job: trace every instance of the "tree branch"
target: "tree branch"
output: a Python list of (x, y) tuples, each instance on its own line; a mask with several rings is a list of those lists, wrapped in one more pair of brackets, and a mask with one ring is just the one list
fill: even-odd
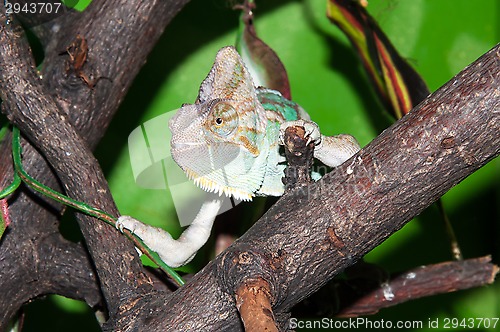
[[(375, 314), (381, 309), (419, 298), (481, 286), (493, 283), (495, 278), (499, 271), (499, 267), (491, 263), (491, 256), (471, 259), (447, 262), (419, 267), (394, 276), (375, 289), (368, 291), (362, 296), (353, 292), (342, 294), (339, 300), (341, 309), (335, 316), (342, 317), (351, 317)], [(362, 281), (366, 286), (366, 279)], [(350, 281), (351, 287), (352, 291), (352, 281)]]
[[(180, 10), (187, 0), (167, 1), (98, 1), (93, 2), (83, 14), (72, 13), (58, 19), (59, 29), (38, 29), (44, 33), (45, 51), (43, 80), (39, 78), (23, 33), (7, 20), (2, 6), (0, 33), (0, 89), (3, 110), (37, 146), (45, 155), (58, 174), (67, 194), (72, 197), (103, 209), (116, 215), (117, 211), (97, 162), (87, 147), (94, 147), (104, 133), (113, 115), (148, 54), (172, 17)], [(144, 277), (142, 267), (131, 244), (115, 230), (93, 219), (79, 215), (80, 225), (95, 264), (103, 292), (112, 317), (119, 314), (120, 306), (151, 289), (149, 278)], [(6, 260), (0, 261), (0, 265), (18, 261), (16, 251), (10, 252), (6, 243), (16, 243), (29, 249), (31, 239), (48, 232), (58, 232), (55, 218), (58, 214), (59, 206), (53, 208), (40, 204), (40, 199), (28, 193), (13, 197), (10, 208), (14, 220), (13, 226), (3, 240), (1, 250)], [(88, 40), (89, 54), (83, 70), (89, 70), (91, 76), (106, 76), (112, 80), (100, 80), (93, 91), (76, 77), (66, 74), (65, 57), (60, 55), (79, 33)], [(44, 160), (27, 144), (23, 142), (23, 159), (28, 172), (47, 185), (58, 190), (58, 181)], [(118, 319), (112, 319), (108, 322), (110, 329), (119, 330), (114, 324)], [(10, 310), (0, 325), (8, 323), (8, 318), (14, 310)], [(23, 287), (23, 279), (18, 279), (18, 287)], [(3, 152), (9, 154), (11, 149), (4, 147)], [(14, 274), (24, 275), (20, 268)], [(123, 41), (120, 45), (116, 45), (117, 40)], [(120, 296), (127, 291), (129, 296)], [(83, 264), (82, 271), (88, 268)]]
[(236, 300), (236, 306), (240, 314), (243, 323), (247, 332), (257, 331), (270, 331), (268, 332), (278, 331), (276, 327), (269, 296), (269, 288), (267, 282), (261, 279), (256, 280), (247, 280), (237, 289), (235, 294)]

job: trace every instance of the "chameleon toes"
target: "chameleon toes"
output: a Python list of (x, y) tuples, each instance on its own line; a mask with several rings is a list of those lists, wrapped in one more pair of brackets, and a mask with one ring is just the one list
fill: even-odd
[(305, 136), (307, 139), (307, 144), (313, 141), (315, 145), (319, 145), (321, 142), (321, 134), (318, 125), (314, 122), (309, 120), (301, 119), (291, 121), (286, 121), (280, 125), (280, 134), (279, 136), (280, 140), (280, 144), (283, 145), (284, 136), (285, 130), (289, 127), (296, 126), (303, 127), (305, 131)]

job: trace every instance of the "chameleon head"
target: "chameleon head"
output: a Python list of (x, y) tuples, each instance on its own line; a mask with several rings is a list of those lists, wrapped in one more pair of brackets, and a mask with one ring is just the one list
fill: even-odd
[(184, 105), (170, 121), (169, 126), (172, 134), (171, 147), (171, 154), (174, 160), (195, 183), (204, 190), (218, 193), (244, 200), (250, 200), (255, 192), (262, 185), (263, 173), (266, 169), (261, 165), (267, 157), (268, 150), (264, 144), (267, 120), (265, 112), (258, 100), (252, 79), (241, 58), (233, 47), (225, 47), (218, 52), (214, 64), (205, 80), (201, 84), (198, 97), (194, 104)]

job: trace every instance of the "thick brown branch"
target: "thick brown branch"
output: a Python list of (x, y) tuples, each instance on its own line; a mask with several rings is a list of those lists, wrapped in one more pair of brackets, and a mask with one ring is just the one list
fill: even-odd
[[(72, 243), (62, 238), (55, 223), (40, 225), (40, 218), (31, 218), (31, 223), (26, 227), (19, 223), (19, 215), (16, 207), (9, 206), (10, 213), (15, 217), (14, 222), (10, 225), (0, 243), (0, 291), (3, 295), (0, 299), (0, 326), (0, 330), (4, 330), (9, 320), (16, 312), (22, 304), (38, 296), (51, 293), (61, 294), (65, 296), (83, 300), (91, 306), (103, 305), (102, 298), (94, 268), (83, 245)], [(0, 154), (0, 175), (4, 179), (2, 187), (6, 185), (5, 179), (11, 181), (13, 177), (12, 168), (11, 153)], [(29, 212), (34, 214), (38, 217), (46, 215), (54, 218), (51, 214), (41, 206), (33, 205)], [(28, 198), (22, 193), (16, 193), (8, 200), (9, 204), (14, 200), (23, 202), (27, 205)], [(10, 137), (6, 136), (0, 144), (0, 150), (6, 147), (10, 148)]]
[[(49, 93), (44, 89), (36, 75), (33, 64), (20, 57), (19, 54), (28, 54), (29, 50), (23, 48), (24, 44), (18, 40), (24, 36), (7, 26), (2, 31), (0, 45), (5, 46), (2, 50), (1, 61), (8, 70), (2, 78), (2, 98), (4, 102), (3, 106), (10, 120), (21, 128), (45, 155), (56, 171), (70, 196), (78, 200), (99, 208), (117, 216), (117, 211), (97, 162), (84, 142), (51, 98)], [(138, 289), (137, 281), (129, 279), (126, 275), (126, 271), (134, 271), (134, 275), (140, 276), (141, 266), (139, 261), (125, 260), (119, 257), (119, 253), (133, 250), (133, 246), (122, 238), (116, 231), (89, 217), (81, 217), (87, 227), (83, 227), (84, 232), (92, 226), (92, 231), (86, 235), (96, 237), (105, 237), (109, 240), (113, 238), (115, 255), (111, 256), (106, 255), (99, 250), (93, 252), (93, 257), (99, 270), (110, 271), (121, 265), (126, 270), (114, 275), (115, 280), (120, 282), (109, 283), (103, 292), (108, 299), (109, 293), (117, 293), (123, 288)], [(13, 68), (17, 68), (18, 73), (14, 75), (9, 75)], [(88, 188), (82, 190), (83, 183), (89, 183)], [(101, 192), (98, 197), (91, 192)], [(119, 305), (109, 298), (111, 304)], [(96, 241), (89, 239), (89, 243)], [(114, 284), (116, 289), (111, 288)]]

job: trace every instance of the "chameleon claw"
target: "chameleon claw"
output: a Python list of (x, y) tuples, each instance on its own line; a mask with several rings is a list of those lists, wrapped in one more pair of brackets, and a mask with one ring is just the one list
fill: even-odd
[(321, 143), (321, 134), (318, 126), (315, 122), (302, 119), (290, 121), (283, 122), (280, 126), (279, 139), (279, 143), (284, 146), (284, 141), (285, 131), (288, 127), (295, 126), (303, 127), (305, 131), (305, 136), (307, 139), (307, 145), (313, 141), (316, 146)]
[(304, 128), (306, 133), (305, 135), (307, 138), (307, 144), (308, 144), (312, 141), (316, 147), (317, 146), (321, 143), (321, 134), (319, 128), (319, 127), (315, 122), (302, 120), (304, 122), (303, 125)]
[(117, 220), (115, 224), (116, 229), (123, 233), (125, 229), (129, 230), (132, 234), (135, 234), (137, 229), (141, 227), (140, 226), (141, 222), (137, 220), (130, 216), (121, 215)]
[(115, 228), (121, 232), (122, 234), (124, 228), (122, 216), (120, 216), (117, 220), (115, 224)]

